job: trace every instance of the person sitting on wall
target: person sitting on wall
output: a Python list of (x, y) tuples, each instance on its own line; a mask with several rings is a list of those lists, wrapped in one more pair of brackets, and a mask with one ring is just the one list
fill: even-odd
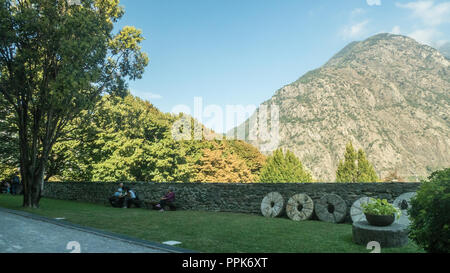
[(11, 190), (11, 194), (14, 195), (20, 194), (19, 189), (20, 191), (20, 186), (21, 184), (20, 179), (18, 175), (18, 173), (16, 173), (13, 178), (12, 181)]
[(114, 207), (121, 207), (123, 203), (125, 195), (124, 186), (122, 182), (121, 184), (120, 182), (119, 187), (112, 197), (109, 198), (109, 200), (110, 204)]
[(135, 191), (127, 187), (124, 187), (125, 196), (123, 199), (123, 208), (127, 208), (131, 207), (132, 204), (135, 204), (136, 207), (138, 207), (138, 204), (137, 199), (138, 201), (137, 195)]
[(156, 206), (156, 207), (161, 209), (159, 210), (162, 212), (164, 212), (164, 207), (168, 205), (169, 205), (174, 202), (175, 198), (175, 194), (172, 187), (171, 186), (168, 190), (167, 194), (163, 197), (162, 197), (160, 201)]
[(4, 193), (9, 194), (11, 189), (11, 188), (10, 184), (7, 180), (4, 185)]
[(0, 193), (4, 194), (5, 192), (6, 194), (6, 181), (1, 181), (0, 184)]

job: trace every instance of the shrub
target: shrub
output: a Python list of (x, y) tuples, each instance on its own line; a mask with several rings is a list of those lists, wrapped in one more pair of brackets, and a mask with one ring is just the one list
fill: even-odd
[(429, 177), (429, 181), (424, 181), (419, 190), (416, 197), (411, 200), (411, 207), (408, 211), (411, 219), (410, 232), (410, 238), (427, 251), (431, 253), (450, 253), (450, 167), (444, 170), (435, 172)]

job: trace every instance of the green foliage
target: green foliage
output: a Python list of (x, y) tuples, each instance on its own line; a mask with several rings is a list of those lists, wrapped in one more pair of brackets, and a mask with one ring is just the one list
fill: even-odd
[(259, 176), (260, 172), (266, 161), (266, 157), (262, 154), (261, 154), (257, 148), (243, 141), (239, 140), (229, 140), (224, 142), (226, 142), (228, 147), (231, 149), (232, 153), (236, 153), (239, 157), (243, 159), (250, 170), (255, 175)]
[(92, 109), (104, 93), (124, 96), (127, 90), (126, 80), (134, 80), (141, 77), (148, 62), (148, 56), (141, 51), (140, 43), (143, 41), (142, 32), (132, 27), (125, 27), (116, 34), (112, 33), (116, 22), (123, 16), (124, 12), (118, 0), (82, 0), (80, 5), (70, 5), (69, 1), (45, 0), (26, 0), (22, 1), (0, 0), (0, 94), (14, 111), (14, 121), (19, 134), (20, 165), (24, 184), (24, 206), (37, 207), (39, 202), (42, 179), (53, 149), (54, 144), (58, 141), (68, 123), (77, 117), (84, 109)]
[(7, 180), (11, 180), (11, 179), (16, 172), (18, 170), (12, 166), (11, 166), (3, 164), (0, 163), (0, 181)]
[(377, 176), (374, 168), (367, 159), (365, 153), (361, 148), (357, 153), (351, 142), (346, 146), (346, 150), (344, 156), (344, 162), (340, 161), (338, 167), (336, 174), (336, 181), (345, 183), (350, 182), (376, 182), (379, 180)]
[(175, 182), (254, 182), (259, 171), (264, 163), (265, 157), (254, 147), (244, 142), (220, 140), (208, 141), (204, 139), (197, 141), (192, 140), (176, 141), (172, 138), (172, 125), (181, 117), (162, 113), (151, 104), (136, 97), (129, 95), (124, 98), (104, 96), (94, 109), (89, 111), (83, 111), (81, 116), (68, 125), (65, 137), (56, 145), (47, 170), (48, 174), (48, 179), (68, 181), (132, 181)]
[(61, 180), (82, 181), (148, 181), (161, 182), (170, 181), (174, 182), (189, 181), (190, 173), (185, 156), (186, 152), (182, 144), (171, 140), (170, 129), (175, 118), (171, 115), (162, 113), (149, 103), (129, 95), (124, 98), (105, 96), (97, 105), (94, 111), (84, 111), (81, 117), (70, 124), (65, 140), (55, 145), (55, 160), (63, 164), (55, 173)]
[(416, 197), (411, 200), (411, 207), (408, 211), (411, 219), (410, 232), (410, 238), (427, 251), (431, 253), (450, 253), (450, 168), (432, 173), (428, 181), (424, 181), (417, 193)]
[(305, 182), (313, 182), (311, 174), (306, 170), (304, 168), (300, 160), (289, 150), (284, 154), (282, 150), (278, 149), (270, 156), (267, 159), (266, 165), (262, 168), (260, 177), (258, 181), (265, 183), (287, 183), (294, 182), (292, 183)]
[(363, 212), (367, 214), (385, 216), (387, 216), (396, 215), (399, 219), (401, 215), (401, 210), (400, 210), (391, 204), (385, 199), (374, 199), (372, 197), (370, 202), (366, 204), (362, 204)]
[(17, 125), (15, 127), (14, 120), (14, 115), (12, 107), (5, 101), (0, 94), (0, 160), (0, 180), (6, 179), (10, 177), (13, 173), (17, 171), (19, 154)]

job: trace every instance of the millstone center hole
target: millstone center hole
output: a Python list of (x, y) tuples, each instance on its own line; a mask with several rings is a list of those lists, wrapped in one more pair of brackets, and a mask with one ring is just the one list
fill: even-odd
[(270, 204), (271, 207), (273, 208), (275, 206), (275, 202), (272, 201)]
[(331, 214), (335, 212), (335, 206), (332, 204), (328, 204), (328, 208), (327, 208), (329, 213), (331, 213)]
[(302, 204), (298, 204), (297, 209), (300, 213), (303, 209), (303, 205)]

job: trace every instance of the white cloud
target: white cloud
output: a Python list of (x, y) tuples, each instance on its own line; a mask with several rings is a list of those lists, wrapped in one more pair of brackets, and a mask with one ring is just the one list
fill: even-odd
[(401, 30), (399, 26), (394, 26), (390, 33), (399, 35), (400, 33), (401, 35)]
[(396, 3), (396, 6), (402, 8), (411, 10), (413, 17), (421, 19), (425, 25), (432, 26), (436, 26), (440, 25), (444, 23), (450, 23), (450, 2), (445, 2), (437, 4), (430, 0), (426, 1), (420, 1), (405, 3), (407, 4)]
[(366, 32), (366, 27), (369, 22), (369, 20), (365, 20), (365, 21), (360, 22), (350, 26), (345, 27), (340, 33), (343, 38), (357, 38), (365, 34)]
[(381, 6), (382, 2), (381, 4), (381, 0), (366, 0), (367, 4), (370, 6)]
[(436, 46), (439, 48), (443, 46), (449, 42), (448, 40), (439, 40), (435, 42)]
[(431, 46), (435, 46), (435, 42), (439, 36), (441, 36), (442, 33), (432, 28), (427, 28), (429, 29), (419, 29), (407, 35), (410, 37), (423, 44), (429, 45)]
[(408, 35), (421, 43), (436, 47), (438, 46), (448, 39), (439, 29), (443, 27), (444, 24), (450, 23), (450, 1), (440, 3), (436, 3), (432, 0), (418, 0), (420, 1), (409, 2), (404, 4), (400, 3), (396, 3), (397, 7), (411, 11), (411, 17), (416, 20), (415, 23), (415, 28)]

